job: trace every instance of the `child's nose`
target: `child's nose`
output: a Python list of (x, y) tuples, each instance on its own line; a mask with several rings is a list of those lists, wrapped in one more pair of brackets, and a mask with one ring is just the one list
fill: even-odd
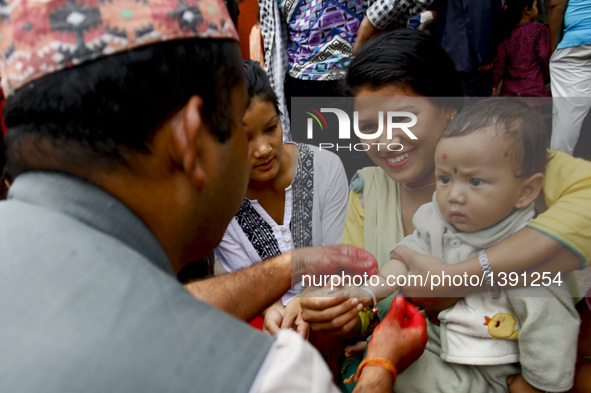
[(452, 185), (451, 188), (449, 196), (449, 202), (453, 203), (457, 203), (461, 204), (465, 203), (465, 194), (463, 190), (463, 187), (459, 185)]

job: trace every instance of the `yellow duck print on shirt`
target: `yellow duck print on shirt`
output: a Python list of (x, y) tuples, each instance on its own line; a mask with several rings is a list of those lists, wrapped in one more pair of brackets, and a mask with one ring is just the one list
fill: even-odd
[(485, 321), (484, 325), (488, 325), (488, 331), (490, 335), (494, 338), (512, 340), (518, 340), (519, 331), (515, 331), (516, 321), (514, 316), (510, 314), (506, 313), (495, 314), (492, 318), (485, 316)]

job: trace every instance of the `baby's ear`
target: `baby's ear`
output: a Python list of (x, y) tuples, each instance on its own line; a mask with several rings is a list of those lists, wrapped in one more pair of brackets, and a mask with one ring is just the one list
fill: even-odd
[(524, 180), (522, 185), (521, 192), (515, 206), (518, 210), (527, 206), (536, 199), (540, 192), (542, 188), (544, 180), (544, 176), (543, 173), (535, 173), (529, 177)]

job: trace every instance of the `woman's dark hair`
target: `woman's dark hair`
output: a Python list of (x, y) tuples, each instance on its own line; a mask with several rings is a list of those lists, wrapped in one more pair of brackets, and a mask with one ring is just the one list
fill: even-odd
[(235, 43), (229, 40), (193, 39), (172, 41), (148, 46), (109, 56), (46, 76), (25, 85), (8, 98), (4, 109), (5, 121), (9, 131), (6, 136), (7, 156), (7, 171), (14, 176), (27, 170), (57, 167), (66, 170), (75, 166), (124, 164), (127, 153), (148, 152), (152, 138), (156, 131), (195, 94), (203, 98), (203, 117), (213, 133), (222, 144), (232, 133), (231, 89), (243, 80), (240, 57)]
[(511, 148), (512, 159), (517, 169), (516, 173), (517, 177), (527, 177), (539, 172), (543, 172), (547, 161), (548, 136), (543, 118), (527, 103), (523, 99), (517, 98), (502, 97), (484, 99), (466, 108), (455, 117), (448, 125), (440, 138), (451, 138), (470, 134), (493, 126), (499, 135), (512, 139)]
[(449, 105), (461, 109), (463, 103), (463, 99), (456, 100), (444, 99), (440, 97), (463, 97), (465, 92), (460, 78), (451, 59), (442, 47), (426, 33), (416, 30), (404, 29), (394, 31), (380, 35), (364, 44), (350, 64), (346, 78), (346, 82), (352, 94), (356, 94), (360, 89), (368, 87), (372, 89), (376, 89), (389, 85), (409, 86), (418, 94), (432, 98), (439, 103)]
[(259, 62), (252, 60), (244, 60), (244, 70), (248, 95), (248, 103), (250, 106), (250, 103), (255, 96), (259, 96), (265, 100), (273, 103), (277, 114), (280, 114), (277, 96), (271, 86), (267, 75), (261, 67)]
[(527, 8), (532, 9), (535, 0), (506, 0), (503, 10), (501, 21), (501, 39), (503, 40), (509, 37), (514, 29), (520, 22), (523, 16), (523, 11)]

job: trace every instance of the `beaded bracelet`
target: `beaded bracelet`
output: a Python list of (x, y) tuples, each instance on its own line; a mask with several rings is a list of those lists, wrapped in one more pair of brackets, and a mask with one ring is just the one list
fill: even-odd
[(346, 383), (350, 383), (357, 382), (364, 367), (368, 365), (378, 366), (382, 367), (386, 369), (391, 373), (392, 377), (393, 384), (397, 378), (397, 372), (395, 367), (393, 363), (387, 359), (381, 358), (370, 358), (362, 361), (359, 366), (356, 374), (350, 377), (348, 380), (344, 381)]

